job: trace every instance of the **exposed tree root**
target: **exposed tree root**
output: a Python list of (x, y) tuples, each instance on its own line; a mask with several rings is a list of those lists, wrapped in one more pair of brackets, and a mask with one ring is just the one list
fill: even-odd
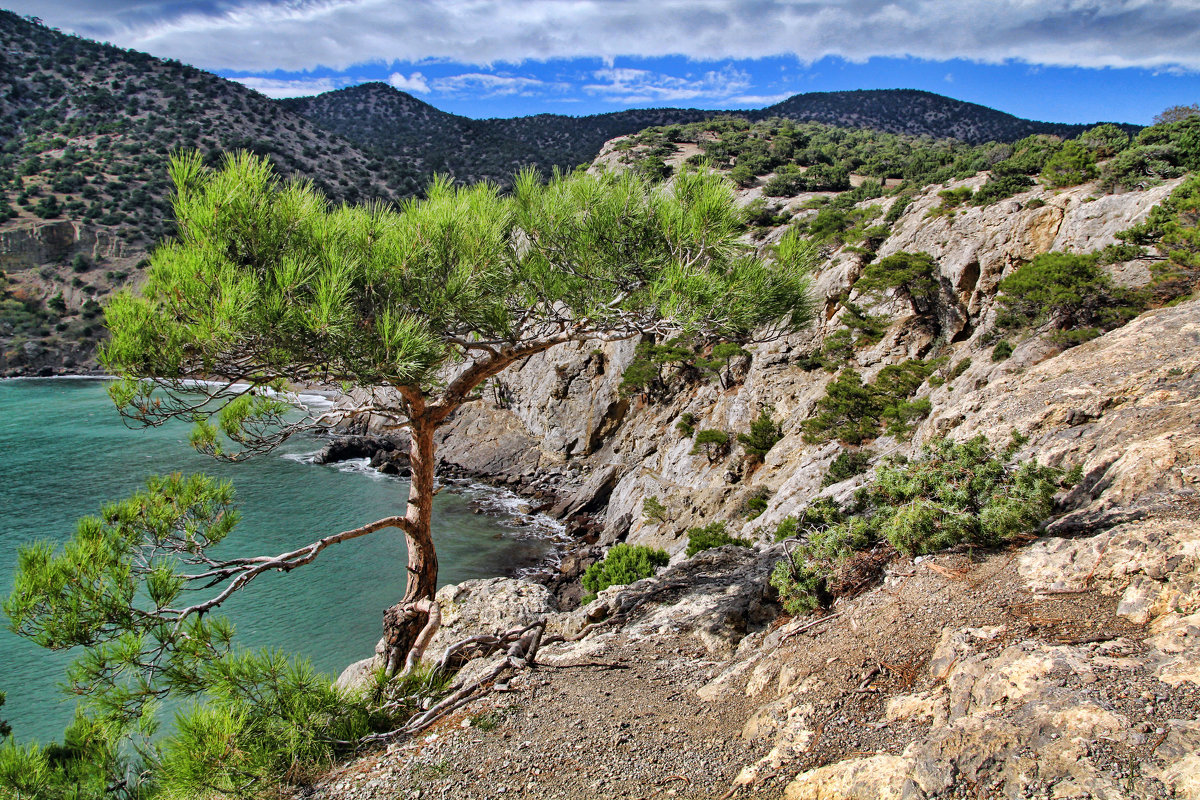
[[(469, 684), (458, 686), (447, 696), (426, 710), (409, 719), (402, 727), (387, 732), (370, 735), (360, 740), (359, 745), (364, 746), (418, 734), (464, 705), (480, 696), (508, 670), (515, 672), (535, 666), (546, 624), (544, 619), (523, 628), (493, 635), (475, 636), (452, 645), (446, 649), (442, 659), (435, 666), (435, 671), (444, 672), (451, 665), (465, 663), (464, 654), (473, 650), (483, 651), (475, 656), (488, 655), (507, 645), (504, 656), (497, 660), (486, 674)], [(427, 647), (431, 632), (421, 645), (422, 651)], [(438, 612), (430, 612), (431, 617)]]

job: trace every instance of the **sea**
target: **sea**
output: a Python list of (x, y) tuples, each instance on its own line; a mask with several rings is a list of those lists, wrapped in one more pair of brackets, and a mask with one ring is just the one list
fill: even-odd
[[(80, 518), (98, 512), (106, 502), (124, 498), (141, 488), (149, 475), (202, 472), (232, 481), (242, 522), (215, 552), (221, 557), (273, 555), (388, 515), (404, 513), (408, 486), (404, 479), (381, 475), (360, 460), (320, 466), (311, 459), (324, 442), (314, 436), (293, 438), (273, 452), (238, 463), (221, 463), (193, 451), (188, 444), (189, 425), (181, 422), (156, 428), (130, 427), (108, 398), (104, 379), (0, 379), (0, 597), (11, 591), (20, 546), (35, 541), (66, 542)], [(319, 670), (333, 676), (351, 662), (370, 656), (381, 633), (382, 611), (399, 600), (404, 592), (406, 555), (403, 535), (389, 528), (327, 549), (312, 563), (286, 574), (269, 574), (254, 581), (221, 607), (236, 625), (235, 647), (274, 648), (306, 657)], [(439, 584), (518, 573), (551, 557), (560, 528), (550, 519), (532, 514), (517, 495), (483, 485), (450, 482), (435, 498), (433, 529), (440, 567)], [(9, 631), (7, 617), (0, 617), (0, 688), (8, 697), (0, 712), (21, 742), (55, 740), (73, 716), (75, 701), (62, 691), (66, 665), (77, 653), (47, 651)], [(327, 400), (304, 395), (298, 401), (315, 405)]]

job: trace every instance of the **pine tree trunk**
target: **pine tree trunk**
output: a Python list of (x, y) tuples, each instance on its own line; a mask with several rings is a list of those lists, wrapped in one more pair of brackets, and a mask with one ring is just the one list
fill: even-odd
[(408, 571), (405, 596), (403, 602), (409, 603), (434, 596), (437, 586), (438, 564), (431, 533), (431, 522), (433, 502), (436, 459), (434, 440), (434, 428), (430, 426), (414, 426), (410, 447), (411, 477), (408, 503), (406, 516), (412, 526), (407, 536), (408, 558)]
[(418, 601), (434, 598), (437, 586), (438, 564), (431, 533), (431, 524), (436, 458), (434, 440), (435, 426), (414, 420), (411, 431), (410, 460), (412, 471), (406, 517), (410, 524), (406, 536), (408, 554), (406, 592), (402, 601), (384, 612), (385, 661), (388, 674), (393, 674), (405, 661), (408, 653), (428, 620), (428, 614), (413, 607)]

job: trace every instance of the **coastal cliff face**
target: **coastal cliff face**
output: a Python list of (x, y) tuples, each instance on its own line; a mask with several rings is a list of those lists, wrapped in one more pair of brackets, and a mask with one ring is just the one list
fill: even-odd
[[(600, 544), (624, 541), (682, 551), (688, 527), (723, 519), (746, 535), (770, 528), (817, 496), (830, 461), (843, 449), (836, 444), (806, 443), (801, 426), (815, 411), (833, 375), (821, 369), (804, 369), (804, 357), (820, 350), (822, 341), (843, 326), (846, 312), (839, 304), (862, 272), (863, 257), (846, 249), (832, 252), (813, 280), (818, 303), (825, 311), (811, 329), (747, 348), (752, 357), (735, 363), (736, 384), (726, 390), (716, 381), (688, 383), (670, 398), (653, 402), (620, 392), (621, 376), (634, 357), (636, 342), (570, 345), (535, 357), (502, 375), (498, 385), (457, 413), (441, 444), (440, 455), (447, 466), (512, 483), (551, 484), (572, 498), (560, 510), (605, 508)], [(1097, 196), (1089, 185), (1056, 192), (1040, 188), (985, 208), (965, 208), (950, 216), (928, 216), (941, 201), (934, 186), (912, 201), (879, 250), (878, 259), (900, 252), (928, 252), (936, 259), (939, 289), (931, 308), (919, 314), (905, 298), (848, 295), (867, 312), (887, 317), (887, 331), (876, 344), (854, 350), (850, 357), (866, 383), (884, 367), (912, 358), (944, 357), (950, 366), (970, 362), (965, 371), (940, 386), (924, 383), (915, 397), (930, 399), (932, 411), (907, 440), (884, 435), (871, 446), (872, 457), (913, 452), (934, 435), (968, 436), (981, 431), (999, 442), (1014, 428), (1014, 419), (986, 427), (976, 420), (987, 399), (1001, 396), (999, 387), (1049, 358), (1067, 365), (1088, 350), (1062, 349), (1037, 336), (1018, 342), (1011, 358), (994, 363), (991, 354), (996, 341), (996, 285), (1019, 265), (1046, 251), (1091, 252), (1116, 242), (1114, 234), (1144, 219), (1178, 184), (1172, 181), (1147, 191)], [(785, 435), (757, 468), (749, 471), (737, 446), (717, 461), (693, 452), (692, 440), (675, 429), (682, 414), (693, 414), (696, 428), (745, 433), (762, 409), (770, 409)], [(1142, 286), (1151, 278), (1147, 262), (1134, 261), (1107, 267), (1120, 283)], [(654, 495), (668, 506), (669, 523), (643, 522), (642, 502)], [(748, 496), (768, 493), (766, 511), (750, 522), (740, 513)], [(1094, 402), (1081, 394), (1077, 414), (1089, 414)], [(983, 176), (950, 186), (979, 186)], [(764, 245), (778, 238), (781, 229), (766, 234)], [(1045, 452), (1033, 442), (1027, 452)], [(797, 207), (808, 195), (790, 201)], [(849, 486), (830, 487), (845, 494)]]
[(121, 286), (136, 270), (135, 265), (146, 255), (144, 250), (130, 246), (112, 229), (87, 225), (73, 219), (26, 224), (0, 231), (0, 302), (5, 303), (5, 317), (0, 322), (0, 376), (74, 374), (96, 369), (96, 347), (104, 335), (99, 301)]
[[(530, 609), (505, 598), (537, 596), (549, 630), (580, 641), (547, 645), (538, 657), (543, 669), (513, 678), (502, 695), (472, 705), (461, 725), (337, 770), (311, 796), (334, 798), (428, 796), (641, 797), (782, 797), (794, 800), (901, 798), (1200, 798), (1200, 321), (1200, 299), (1152, 311), (1087, 343), (1065, 349), (1043, 330), (1012, 338), (1012, 356), (995, 360), (998, 282), (1047, 250), (1094, 253), (1168, 197), (1177, 182), (1146, 191), (1100, 196), (1090, 185), (1057, 192), (1039, 188), (988, 207), (938, 214), (938, 186), (910, 202), (877, 255), (927, 251), (937, 261), (937, 295), (920, 311), (904, 296), (858, 296), (851, 290), (865, 263), (849, 248), (832, 252), (813, 279), (821, 313), (814, 328), (753, 346), (735, 366), (732, 386), (693, 379), (655, 402), (620, 392), (621, 375), (634, 358), (636, 342), (562, 348), (531, 359), (460, 411), (442, 437), (444, 466), (560, 498), (553, 508), (582, 542), (560, 584), (607, 545), (620, 541), (665, 548), (673, 562), (656, 577), (608, 590), (579, 610), (522, 580), (448, 588), (438, 597), (462, 619), (486, 619), (487, 630), (528, 623)], [(865, 381), (906, 359), (940, 357), (946, 365), (916, 391), (930, 410), (906, 435), (883, 435), (861, 448), (873, 465), (886, 455), (912, 456), (933, 437), (1024, 439), (1016, 458), (1080, 471), (1081, 480), (1058, 498), (1058, 516), (1023, 545), (992, 552), (964, 550), (885, 562), (868, 591), (840, 598), (824, 617), (782, 617), (767, 576), (784, 552), (770, 538), (776, 525), (823, 495), (844, 501), (868, 478), (860, 475), (827, 486), (826, 473), (841, 444), (805, 442), (803, 429), (833, 377), (811, 358), (844, 323), (846, 299), (888, 321), (880, 339), (848, 355)], [(783, 437), (755, 467), (733, 451), (710, 462), (675, 425), (690, 413), (696, 427), (743, 433), (764, 407), (781, 423)], [(723, 547), (685, 558), (686, 530), (716, 520), (755, 542), (753, 548)], [(1144, 259), (1105, 267), (1120, 286), (1142, 287), (1152, 276)], [(641, 504), (652, 495), (667, 506), (667, 522), (644, 520)], [(747, 520), (745, 500), (764, 496), (765, 511)]]
[[(1200, 298), (1153, 310), (1087, 342), (1069, 347), (1050, 327), (1021, 331), (1000, 328), (999, 283), (1043, 252), (1096, 253), (1143, 220), (1180, 185), (1176, 180), (1142, 191), (1103, 195), (1094, 184), (1055, 191), (1040, 186), (989, 206), (946, 209), (942, 191), (983, 186), (984, 176), (926, 189), (889, 216), (893, 198), (864, 201), (891, 224), (873, 259), (927, 252), (933, 262), (932, 289), (917, 300), (898, 289), (865, 293), (855, 288), (873, 258), (851, 247), (830, 248), (812, 277), (817, 320), (810, 328), (747, 346), (718, 380), (681, 369), (663, 392), (631, 392), (621, 383), (640, 341), (569, 344), (531, 358), (492, 381), (438, 433), (442, 475), (465, 474), (507, 484), (534, 497), (530, 505), (565, 520), (574, 544), (550, 580), (497, 579), (444, 588), (438, 596), (447, 624), (437, 644), (546, 619), (547, 640), (534, 670), (517, 675), (426, 737), (340, 767), (306, 796), (345, 800), (402, 796), (677, 797), (782, 797), (791, 800), (988, 797), (1200, 798), (1200, 342)], [(939, 436), (962, 441), (978, 436), (1017, 447), (1014, 458), (1077, 471), (1079, 480), (1058, 495), (1050, 524), (1005, 549), (960, 548), (915, 558), (887, 552), (854, 591), (845, 592), (820, 616), (784, 615), (768, 576), (787, 551), (773, 540), (777, 526), (824, 496), (845, 505), (884, 458), (912, 458)], [(865, 382), (914, 359), (926, 366), (911, 401), (925, 409), (903, 430), (871, 436), (855, 447), (809, 433), (838, 366), (850, 365)], [(672, 562), (655, 577), (608, 589), (578, 608), (578, 573), (617, 541), (663, 548)], [(764, 410), (779, 424), (781, 437), (758, 461), (736, 444), (717, 454), (696, 453), (691, 429), (745, 433)], [(688, 529), (715, 522), (752, 543), (686, 555)], [(1105, 265), (1114, 284), (1137, 289), (1152, 282), (1154, 262), (1147, 258)], [(795, 221), (816, 217), (813, 193), (770, 201)], [(850, 451), (869, 466), (864, 474), (830, 476), (831, 463)], [(746, 242), (769, 248), (785, 229), (757, 228)], [(652, 521), (642, 511), (650, 496), (667, 508)], [(366, 660), (342, 677), (351, 685), (371, 666)], [(754, 188), (740, 194), (744, 204), (760, 199)], [(483, 663), (466, 667), (468, 677), (486, 673)]]

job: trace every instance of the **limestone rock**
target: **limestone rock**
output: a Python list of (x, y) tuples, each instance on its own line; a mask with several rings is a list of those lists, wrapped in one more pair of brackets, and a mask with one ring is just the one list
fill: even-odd
[(442, 624), (427, 650), (428, 658), (437, 659), (446, 647), (472, 635), (501, 632), (528, 625), (557, 611), (557, 605), (551, 592), (544, 586), (525, 580), (510, 578), (495, 578), (468, 581), (455, 585), (445, 586), (437, 592), (436, 599), (442, 614)]

